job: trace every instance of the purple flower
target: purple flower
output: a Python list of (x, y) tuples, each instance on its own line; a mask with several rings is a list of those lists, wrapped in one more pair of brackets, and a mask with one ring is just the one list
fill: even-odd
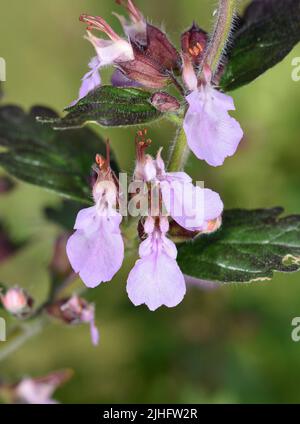
[(95, 206), (79, 211), (74, 228), (76, 231), (69, 239), (67, 245), (67, 254), (74, 271), (79, 274), (81, 278), (87, 287), (94, 288), (103, 282), (107, 282), (111, 280), (121, 267), (124, 257), (124, 245), (120, 229), (122, 218), (120, 214), (116, 212), (117, 188), (115, 184), (113, 176), (108, 163), (103, 158), (99, 157), (100, 165), (98, 179), (93, 188), (93, 194)]
[(83, 77), (78, 99), (72, 103), (72, 105), (76, 104), (79, 100), (87, 95), (91, 91), (101, 84), (101, 78), (98, 71), (103, 67), (119, 62), (129, 61), (134, 59), (134, 53), (131, 44), (126, 40), (117, 35), (107, 23), (101, 17), (94, 17), (86, 15), (82, 15), (81, 20), (88, 23), (90, 29), (97, 29), (105, 33), (109, 36), (110, 40), (101, 39), (95, 36), (88, 30), (86, 38), (95, 48), (97, 56), (93, 58), (89, 64), (90, 71)]
[(209, 85), (201, 86), (199, 90), (193, 92), (186, 98), (190, 106), (186, 115), (184, 123), (184, 129), (186, 134), (189, 147), (198, 158), (204, 160), (211, 166), (218, 166), (222, 165), (227, 157), (234, 155), (243, 136), (243, 132), (238, 122), (229, 115), (228, 111), (235, 110), (233, 100), (231, 97), (221, 93)]
[(238, 122), (230, 116), (229, 111), (235, 110), (233, 99), (229, 96), (222, 93), (211, 86), (211, 73), (209, 69), (204, 69), (205, 81), (200, 81), (200, 86), (190, 59), (185, 54), (184, 58), (183, 78), (187, 86), (192, 92), (186, 97), (189, 107), (184, 122), (184, 129), (186, 134), (189, 147), (198, 158), (204, 160), (211, 166), (219, 166), (223, 164), (225, 159), (235, 154), (239, 144), (243, 137), (243, 132)]
[(17, 384), (11, 387), (5, 386), (12, 395), (14, 403), (29, 404), (57, 404), (58, 402), (52, 398), (53, 393), (62, 385), (71, 378), (72, 374), (71, 370), (63, 370), (54, 372), (44, 377), (34, 378), (26, 378), (22, 380)]
[(79, 97), (69, 106), (74, 106), (79, 100), (85, 97), (88, 93), (92, 91), (101, 84), (101, 78), (99, 72), (100, 69), (102, 65), (97, 56), (90, 61), (89, 65), (88, 65), (91, 70), (83, 77), (81, 86), (79, 92)]
[(58, 402), (51, 397), (55, 389), (51, 384), (45, 383), (36, 383), (33, 379), (27, 378), (20, 382), (16, 390), (16, 395), (21, 403), (30, 404), (57, 404)]
[(99, 344), (99, 332), (96, 326), (95, 321), (95, 308), (93, 304), (88, 304), (85, 300), (78, 297), (79, 296), (74, 295), (66, 302), (60, 306), (60, 308), (62, 313), (63, 319), (71, 324), (77, 324), (86, 323), (90, 324), (91, 339), (93, 344), (96, 346)]
[(74, 229), (77, 230), (70, 238), (67, 245), (67, 253), (71, 264), (75, 272), (80, 274), (79, 275), (88, 288), (96, 288), (100, 283), (110, 281), (121, 267), (124, 257), (124, 245), (120, 229), (120, 225), (122, 218), (120, 214), (101, 210), (96, 206), (80, 211), (77, 217)]
[(130, 299), (136, 307), (145, 303), (152, 312), (161, 306), (174, 307), (178, 305), (184, 298), (186, 291), (186, 287), (184, 277), (176, 262), (177, 252), (175, 244), (166, 237), (169, 227), (167, 218), (161, 218), (158, 226), (153, 218), (147, 218), (144, 228), (147, 235), (147, 239), (141, 243), (139, 251), (141, 259), (138, 260), (129, 275), (127, 283), (127, 292)]
[(157, 178), (159, 182), (164, 205), (169, 215), (182, 227), (188, 230), (195, 231), (205, 231), (210, 221), (217, 220), (222, 214), (224, 206), (218, 194), (214, 191), (193, 185), (192, 180), (185, 172), (176, 172), (170, 173), (166, 172), (164, 163), (159, 152), (156, 159), (157, 173)]

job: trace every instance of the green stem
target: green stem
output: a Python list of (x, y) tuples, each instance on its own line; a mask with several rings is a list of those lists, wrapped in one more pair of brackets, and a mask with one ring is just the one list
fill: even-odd
[(203, 63), (209, 66), (212, 71), (213, 76), (217, 72), (224, 52), (228, 43), (232, 29), (237, 6), (238, 0), (219, 0), (219, 5), (217, 14), (217, 18), (215, 28), (205, 57)]
[(16, 330), (15, 334), (11, 336), (11, 341), (7, 342), (4, 346), (0, 351), (0, 362), (4, 360), (13, 353), (17, 350), (25, 343), (32, 338), (40, 333), (45, 326), (47, 322), (44, 317), (44, 319), (40, 318), (33, 323), (24, 325)]
[[(47, 305), (58, 300), (65, 290), (76, 280), (77, 276), (75, 273), (71, 273), (62, 283), (56, 290), (52, 290), (48, 300), (25, 322), (18, 326), (9, 336), (9, 340), (3, 344), (3, 348), (0, 349), (0, 362), (4, 360), (24, 345), (28, 341), (40, 333), (51, 322), (44, 314), (45, 309)], [(82, 290), (77, 292), (77, 294), (82, 294)]]
[(169, 161), (168, 170), (169, 172), (173, 172), (182, 171), (184, 168), (189, 155), (189, 150), (186, 137), (185, 132), (183, 128), (179, 128), (172, 148), (170, 157)]

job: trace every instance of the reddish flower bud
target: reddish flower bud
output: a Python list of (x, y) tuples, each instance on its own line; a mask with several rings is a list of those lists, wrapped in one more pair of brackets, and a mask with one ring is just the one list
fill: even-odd
[(183, 53), (188, 54), (192, 60), (195, 65), (200, 65), (203, 57), (204, 52), (206, 48), (208, 40), (208, 35), (205, 31), (198, 27), (198, 25), (194, 23), (191, 28), (184, 33), (181, 38), (181, 44)]
[(153, 89), (160, 89), (165, 87), (170, 81), (170, 77), (160, 64), (154, 61), (138, 46), (133, 44), (133, 48), (135, 60), (124, 62), (118, 64), (119, 69), (124, 73), (126, 77), (148, 88)]
[(167, 38), (166, 34), (156, 27), (147, 23), (147, 45), (146, 52), (147, 56), (151, 58), (155, 62), (159, 64), (163, 69), (170, 70), (176, 70), (180, 69), (181, 63), (181, 59), (179, 54), (176, 49)]
[(31, 312), (33, 304), (33, 299), (21, 288), (16, 287), (14, 288), (8, 289), (4, 295), (1, 295), (1, 301), (5, 309), (10, 313), (20, 318), (24, 318)]
[(62, 321), (67, 324), (76, 325), (84, 323), (90, 323), (91, 336), (93, 344), (96, 345), (99, 343), (99, 333), (95, 325), (95, 308), (93, 304), (89, 304), (86, 300), (75, 295), (68, 299), (62, 299), (58, 301), (47, 307), (47, 313), (51, 316)]
[(157, 109), (162, 112), (174, 112), (180, 109), (180, 104), (178, 100), (174, 97), (164, 92), (157, 92), (152, 96), (151, 101), (152, 105)]
[(179, 70), (181, 66), (181, 59), (179, 54), (175, 48), (170, 42), (164, 33), (159, 29), (147, 23), (147, 43), (145, 46), (136, 44), (132, 41), (132, 46), (134, 53), (135, 60), (121, 63), (118, 63), (120, 70), (131, 80), (133, 80), (151, 89), (159, 89), (165, 87), (170, 81), (170, 77), (169, 72), (173, 70)]

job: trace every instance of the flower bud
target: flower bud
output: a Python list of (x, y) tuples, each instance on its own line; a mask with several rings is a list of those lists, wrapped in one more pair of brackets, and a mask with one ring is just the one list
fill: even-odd
[(99, 334), (98, 330), (95, 325), (95, 308), (93, 304), (89, 304), (86, 300), (75, 295), (68, 299), (63, 299), (58, 301), (47, 307), (47, 313), (51, 316), (67, 324), (72, 325), (76, 325), (86, 323), (90, 323), (91, 335), (92, 341), (95, 346), (99, 343)]
[(158, 93), (154, 93), (151, 99), (151, 102), (154, 107), (161, 112), (174, 112), (180, 109), (180, 104), (178, 100), (174, 97), (164, 92), (156, 92)]
[(1, 301), (5, 309), (10, 313), (15, 316), (23, 318), (31, 312), (33, 304), (33, 299), (21, 288), (16, 287), (14, 288), (8, 289), (4, 295), (1, 295)]
[(176, 49), (168, 39), (165, 33), (158, 28), (148, 23), (147, 24), (147, 42), (146, 55), (151, 58), (154, 62), (158, 63), (162, 69), (172, 71), (179, 70), (181, 66), (181, 59), (179, 54)]
[(126, 77), (148, 88), (153, 89), (159, 89), (163, 88), (170, 83), (170, 77), (161, 65), (151, 60), (151, 57), (147, 56), (144, 51), (137, 46), (133, 44), (134, 56), (134, 60), (123, 62), (118, 64), (119, 69), (124, 73)]

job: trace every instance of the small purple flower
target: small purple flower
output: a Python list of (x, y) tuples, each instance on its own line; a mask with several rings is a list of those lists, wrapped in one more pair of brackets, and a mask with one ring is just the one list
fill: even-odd
[(110, 281), (119, 270), (121, 268), (124, 257), (124, 245), (120, 229), (120, 225), (122, 220), (122, 216), (116, 212), (117, 190), (112, 173), (109, 167), (109, 162), (98, 156), (99, 163), (98, 178), (93, 190), (93, 194), (95, 206), (80, 211), (77, 217), (74, 229), (77, 230), (70, 238), (67, 244), (67, 254), (74, 271), (79, 274), (86, 286), (93, 289), (101, 283)]
[(165, 236), (169, 229), (168, 218), (159, 218), (159, 224), (151, 217), (146, 220), (144, 230), (147, 235), (147, 239), (141, 243), (139, 251), (140, 259), (136, 263), (129, 275), (127, 283), (127, 292), (130, 299), (136, 307), (145, 303), (152, 312), (164, 305), (168, 307), (175, 307), (182, 301), (185, 295), (186, 291), (185, 279), (176, 261), (177, 251), (175, 244)]
[(97, 56), (93, 58), (92, 59), (88, 65), (91, 70), (82, 78), (82, 84), (79, 91), (79, 97), (69, 106), (74, 106), (79, 100), (85, 97), (88, 93), (92, 91), (96, 88), (101, 85), (101, 78), (99, 72), (100, 69), (102, 65)]
[(159, 182), (164, 205), (169, 215), (182, 227), (191, 231), (202, 231), (206, 230), (208, 223), (218, 219), (222, 214), (224, 207), (223, 203), (220, 198), (219, 194), (209, 189), (204, 189), (199, 186), (194, 186), (189, 175), (183, 172), (177, 172), (169, 173), (165, 171), (165, 165), (159, 152), (156, 159), (157, 173), (157, 178)]
[(72, 103), (72, 105), (76, 104), (80, 99), (86, 96), (89, 92), (93, 90), (101, 84), (101, 78), (98, 71), (103, 67), (119, 62), (129, 61), (134, 59), (134, 55), (132, 47), (129, 41), (123, 39), (115, 33), (111, 27), (101, 18), (86, 15), (82, 15), (81, 20), (88, 23), (90, 29), (97, 29), (103, 32), (109, 36), (110, 40), (101, 39), (95, 36), (88, 30), (86, 38), (95, 48), (97, 56), (93, 58), (89, 64), (90, 71), (83, 77), (78, 99)]
[(44, 377), (34, 378), (25, 378), (16, 385), (12, 387), (7, 386), (7, 388), (12, 394), (13, 399), (14, 403), (29, 404), (57, 404), (58, 402), (52, 398), (53, 393), (62, 385), (71, 378), (72, 374), (71, 370), (63, 370), (54, 372)]
[(64, 317), (64, 319), (72, 324), (77, 324), (86, 323), (90, 324), (91, 339), (94, 346), (97, 346), (99, 343), (99, 338), (100, 338), (98, 329), (95, 323), (95, 309), (94, 305), (88, 303), (82, 299), (75, 295), (74, 295), (65, 303), (60, 306), (61, 311)]
[(51, 384), (43, 383), (36, 383), (33, 379), (27, 378), (20, 382), (16, 390), (16, 395), (20, 402), (26, 404), (57, 404), (58, 402), (52, 399), (52, 395), (55, 389)]
[(186, 60), (183, 73), (183, 77), (187, 86), (192, 91), (186, 98), (189, 108), (184, 121), (184, 129), (186, 134), (189, 147), (198, 158), (204, 160), (211, 166), (219, 166), (223, 164), (226, 158), (234, 155), (243, 136), (243, 132), (238, 122), (230, 116), (229, 111), (235, 110), (233, 99), (229, 96), (224, 94), (213, 88), (210, 82), (210, 76), (208, 76), (206, 81), (201, 83), (199, 88), (196, 83), (197, 81), (193, 75), (194, 71), (187, 59)]

